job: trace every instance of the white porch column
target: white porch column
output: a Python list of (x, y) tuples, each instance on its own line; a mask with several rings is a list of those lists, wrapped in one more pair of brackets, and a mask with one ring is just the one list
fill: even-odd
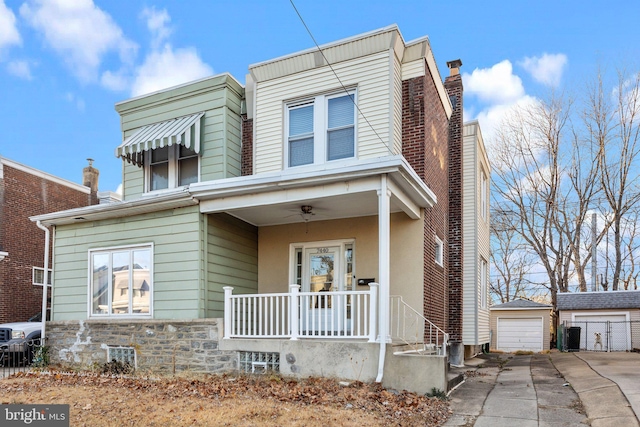
[(232, 328), (232, 306), (231, 299), (233, 287), (229, 286), (223, 287), (224, 293), (224, 326), (223, 324), (224, 331), (224, 335), (223, 339), (230, 339)]
[(377, 318), (378, 320), (378, 305), (379, 283), (370, 283), (370, 296), (369, 319), (369, 342), (376, 342), (377, 333), (378, 327)]
[(391, 192), (388, 186), (386, 175), (381, 175), (380, 190), (378, 190), (378, 217), (379, 239), (379, 276), (378, 283), (380, 284), (379, 291), (379, 341), (380, 347), (378, 373), (377, 372), (376, 382), (382, 382), (382, 378), (384, 373), (384, 368), (386, 349), (386, 344), (389, 339), (389, 292), (390, 270), (390, 200)]
[(380, 325), (379, 332), (381, 341), (390, 342), (389, 329), (389, 296), (390, 274), (390, 200), (391, 192), (388, 187), (386, 174), (381, 176), (381, 188), (378, 192), (378, 199), (379, 203), (378, 214), (379, 242), (379, 277), (378, 282), (381, 286), (379, 295), (380, 313), (379, 312)]
[(289, 306), (290, 320), (289, 322), (291, 330), (290, 332), (291, 336), (290, 340), (298, 340), (299, 322), (299, 293), (300, 285), (295, 284), (291, 284), (289, 287), (290, 293), (289, 297), (290, 299)]

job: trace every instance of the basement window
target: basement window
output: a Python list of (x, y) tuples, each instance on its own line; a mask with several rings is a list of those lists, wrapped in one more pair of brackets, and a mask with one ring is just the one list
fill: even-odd
[(239, 370), (246, 373), (255, 373), (260, 374), (265, 373), (268, 371), (279, 372), (280, 361), (279, 358), (279, 353), (261, 352), (239, 352)]
[(137, 364), (135, 348), (131, 347), (115, 346), (109, 346), (107, 349), (107, 361), (110, 362), (115, 361), (123, 363), (127, 363), (137, 369)]

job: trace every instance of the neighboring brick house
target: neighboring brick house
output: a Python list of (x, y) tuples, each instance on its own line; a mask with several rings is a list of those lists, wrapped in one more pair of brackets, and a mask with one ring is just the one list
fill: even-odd
[(96, 203), (96, 192), (85, 186), (74, 183), (7, 159), (0, 157), (0, 253), (5, 257), (0, 262), (0, 323), (24, 321), (42, 310), (42, 285), (44, 277), (44, 232), (29, 220), (30, 216), (43, 214), (49, 212), (85, 206)]
[[(245, 86), (225, 73), (115, 104), (122, 123), (122, 141), (115, 154), (123, 159), (123, 202), (42, 215), (32, 219), (55, 227), (53, 321), (48, 324), (53, 360), (88, 364), (108, 360), (125, 346), (141, 367), (164, 370), (176, 368), (211, 372), (237, 367), (247, 370), (270, 368), (295, 376), (321, 375), (382, 382), (387, 386), (424, 392), (447, 388), (447, 362), (459, 365), (463, 360), (463, 312), (462, 248), (478, 242), (462, 242), (462, 84), (458, 69), (460, 61), (450, 62), (451, 74), (443, 84), (427, 36), (407, 43), (395, 25), (280, 58), (251, 65)], [(447, 336), (452, 338), (449, 360)]]

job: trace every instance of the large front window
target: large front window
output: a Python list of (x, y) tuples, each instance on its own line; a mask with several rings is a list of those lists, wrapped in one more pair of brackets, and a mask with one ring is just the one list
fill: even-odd
[(322, 95), (300, 102), (287, 105), (287, 163), (288, 167), (316, 164), (355, 157), (355, 90), (346, 94)]
[(148, 151), (147, 155), (149, 159), (146, 171), (147, 177), (147, 191), (154, 191), (184, 186), (198, 181), (198, 164), (199, 158), (196, 152), (182, 145), (176, 144), (169, 147), (169, 146)]
[(142, 246), (111, 248), (94, 250), (90, 251), (90, 314), (94, 316), (149, 315), (151, 306), (152, 278), (152, 245), (143, 245)]

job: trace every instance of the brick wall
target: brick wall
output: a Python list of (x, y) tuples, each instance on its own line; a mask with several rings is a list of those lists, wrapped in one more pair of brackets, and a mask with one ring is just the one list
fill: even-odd
[(50, 347), (51, 362), (85, 368), (95, 363), (102, 364), (107, 363), (107, 346), (133, 347), (135, 349), (138, 369), (155, 372), (191, 371), (196, 372), (220, 372), (229, 371), (237, 368), (236, 352), (219, 350), (218, 343), (221, 334), (219, 330), (220, 319), (168, 320), (110, 320), (60, 321), (47, 322), (47, 342)]
[(0, 250), (10, 253), (0, 264), (0, 323), (23, 321), (42, 310), (42, 287), (32, 285), (32, 266), (43, 267), (45, 233), (29, 220), (30, 216), (85, 206), (97, 201), (96, 194), (86, 194), (66, 186), (3, 164), (3, 177), (0, 181)]
[(444, 84), (450, 97), (455, 97), (456, 104), (451, 117), (449, 127), (449, 237), (448, 235), (450, 261), (449, 266), (449, 332), (451, 342), (462, 342), (463, 302), (463, 186), (463, 161), (462, 157), (463, 151), (462, 143), (463, 137), (463, 88), (461, 76), (457, 74), (446, 78)]
[[(421, 178), (436, 195), (439, 203), (435, 206), (424, 211), (424, 270), (423, 274), (424, 298), (423, 308), (425, 317), (447, 331), (448, 325), (448, 271), (449, 259), (447, 238), (448, 213), (448, 120), (430, 73), (426, 75), (403, 81), (403, 106), (402, 125), (403, 155)], [(435, 264), (435, 234), (444, 242), (444, 252), (443, 267)]]
[(247, 119), (247, 114), (242, 114), (242, 134), (241, 165), (241, 175), (244, 176), (253, 174), (253, 119)]

